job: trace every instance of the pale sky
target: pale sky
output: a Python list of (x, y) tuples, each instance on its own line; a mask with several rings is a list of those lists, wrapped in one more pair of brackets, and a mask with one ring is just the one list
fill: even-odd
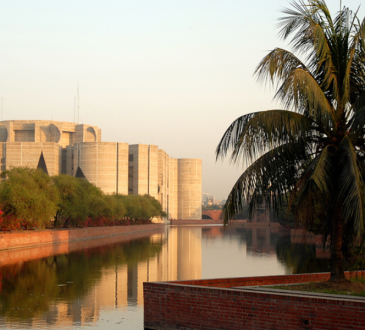
[[(203, 162), (203, 191), (212, 193), (219, 199), (225, 199), (243, 168), (215, 161), (215, 149), (222, 135), (232, 121), (243, 114), (281, 107), (272, 101), (274, 90), (258, 84), (253, 76), (256, 66), (269, 50), (279, 46), (290, 49), (289, 43), (281, 41), (277, 35), (276, 25), (284, 7), (289, 7), (289, 0), (268, 1), (224, 0), (65, 0), (1, 0), (0, 8), (0, 96), (3, 100), (3, 120), (19, 119), (74, 121), (74, 97), (80, 84), (80, 123), (95, 125), (102, 129), (102, 141), (155, 144), (175, 158), (201, 158)], [(341, 2), (355, 11), (360, 4), (360, 0), (349, 0)], [(333, 14), (340, 8), (340, 0), (327, 0)], [(360, 17), (364, 17), (364, 8), (360, 8)]]

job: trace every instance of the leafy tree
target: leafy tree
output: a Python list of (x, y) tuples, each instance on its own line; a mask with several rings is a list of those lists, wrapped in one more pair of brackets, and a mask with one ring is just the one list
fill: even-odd
[(136, 195), (123, 195), (122, 197), (124, 205), (125, 205), (126, 209), (126, 218), (133, 220), (134, 219), (138, 219), (142, 216), (140, 208), (139, 199), (140, 196)]
[[(85, 220), (89, 218), (95, 219), (100, 216), (107, 206), (105, 201), (103, 193), (100, 188), (89, 182), (85, 179), (79, 179), (78, 195), (82, 203), (78, 209), (77, 207), (77, 212), (74, 217), (70, 219), (70, 224), (74, 226)], [(65, 222), (65, 226), (69, 223)]]
[(116, 194), (112, 194), (114, 195), (104, 195), (104, 198), (106, 205), (105, 209), (102, 211), (102, 215), (109, 219), (114, 220), (118, 220), (122, 219), (125, 215), (126, 214), (126, 210), (125, 206), (123, 202), (122, 195)]
[(39, 169), (33, 169), (26, 167), (16, 167), (9, 170), (3, 171), (1, 177), (7, 179), (0, 183), (0, 204), (3, 212), (2, 217), (10, 216), (25, 221), (28, 226), (44, 227), (56, 213), (59, 196), (58, 191), (52, 183), (51, 178), (43, 171)]
[(74, 177), (69, 175), (62, 174), (53, 177), (53, 182), (59, 193), (60, 197), (58, 205), (58, 209), (55, 216), (54, 227), (58, 227), (57, 226), (61, 220), (66, 221), (70, 219), (76, 219), (85, 215), (86, 211), (85, 198), (88, 197), (84, 195), (81, 185), (80, 179)]
[(105, 208), (105, 204), (101, 190), (94, 185), (90, 183), (85, 179), (77, 178), (64, 174), (53, 177), (54, 186), (56, 187), (59, 192), (60, 198), (58, 205), (58, 209), (56, 213), (54, 227), (58, 225), (59, 221), (63, 221), (63, 226), (67, 226), (71, 225), (74, 226), (78, 225), (80, 221), (84, 221), (89, 217), (95, 217)]
[(307, 226), (321, 218), (324, 237), (331, 236), (331, 280), (344, 280), (343, 249), (364, 234), (364, 216), (365, 194), (364, 186), (365, 150), (365, 21), (360, 21), (356, 14), (344, 6), (333, 19), (324, 0), (297, 1), (292, 3), (292, 8), (284, 10), (285, 16), (280, 19), (280, 35), (285, 40), (290, 36), (293, 53), (277, 47), (263, 58), (255, 71), (260, 82), (268, 81), (277, 87), (275, 96), (289, 110), (271, 110), (247, 114), (235, 120), (225, 132), (217, 148), (216, 157), (225, 157), (228, 151), (232, 149), (232, 160), (237, 163), (243, 156), (248, 166), (231, 190), (224, 208), (226, 220), (243, 210), (243, 199), (250, 197), (249, 207), (251, 213), (263, 200), (276, 211), (289, 193), (289, 205), (295, 205), (296, 220)]
[(221, 207), (223, 206), (214, 204), (212, 205), (207, 205), (202, 206), (202, 210), (220, 210), (223, 208)]
[(126, 208), (126, 217), (130, 219), (135, 221), (139, 219), (150, 220), (154, 217), (166, 217), (166, 212), (162, 211), (162, 207), (160, 203), (153, 197), (148, 195), (128, 195), (126, 196), (122, 196), (123, 202)]
[(146, 194), (142, 196), (141, 203), (143, 208), (146, 212), (146, 217), (147, 219), (151, 219), (154, 217), (165, 217), (167, 216), (165, 212), (162, 209), (160, 202), (153, 197)]

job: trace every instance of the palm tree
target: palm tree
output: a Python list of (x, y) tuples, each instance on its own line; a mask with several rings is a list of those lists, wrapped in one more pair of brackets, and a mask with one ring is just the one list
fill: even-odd
[[(344, 280), (343, 248), (364, 234), (365, 189), (364, 181), (365, 169), (365, 20), (360, 21), (357, 15), (344, 6), (333, 19), (324, 0), (300, 0), (292, 3), (292, 7), (283, 11), (285, 15), (279, 23), (281, 37), (285, 40), (290, 36), (293, 53), (277, 47), (262, 59), (255, 72), (259, 81), (271, 83), (277, 87), (275, 97), (283, 103), (285, 110), (271, 110), (251, 113), (238, 118), (227, 128), (216, 150), (217, 159), (231, 153), (231, 160), (236, 163), (243, 159), (247, 167), (233, 187), (224, 206), (225, 222), (241, 212), (245, 202), (249, 197), (249, 209), (251, 214), (263, 199), (273, 210), (278, 210), (286, 198), (295, 210), (296, 218), (300, 223), (310, 226), (316, 219), (321, 219), (324, 237), (331, 236), (331, 280)], [(304, 57), (303, 62), (294, 53)]]

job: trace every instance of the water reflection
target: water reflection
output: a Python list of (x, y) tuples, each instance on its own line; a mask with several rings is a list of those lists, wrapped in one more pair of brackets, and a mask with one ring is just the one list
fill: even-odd
[[(143, 281), (157, 281), (278, 274), (326, 270), (328, 264), (326, 260), (316, 258), (316, 245), (292, 244), (288, 233), (275, 228), (265, 227), (256, 228), (232, 227), (225, 229), (220, 226), (181, 226), (179, 227), (166, 227), (163, 231), (152, 234), (141, 234), (130, 237), (124, 236), (30, 249), (0, 252), (0, 261), (3, 265), (0, 269), (1, 280), (0, 293), (0, 326), (6, 328), (45, 328), (60, 327), (70, 329), (82, 326), (91, 326), (104, 328), (109, 320), (117, 329), (122, 323), (125, 328), (143, 328), (142, 312), (143, 300)], [(114, 328), (109, 323), (108, 328)]]
[[(279, 228), (277, 227), (262, 226), (247, 228), (242, 226), (233, 226), (233, 225), (227, 228), (224, 228), (220, 226), (214, 227), (208, 227), (202, 229), (203, 237), (208, 239), (215, 238), (229, 239), (230, 240), (233, 238), (242, 242), (247, 248), (247, 253), (252, 254), (258, 253), (259, 254), (263, 253), (266, 254), (276, 254), (276, 245), (279, 233)], [(282, 231), (282, 234), (286, 236), (288, 235), (288, 231)]]
[(319, 272), (330, 271), (330, 264), (329, 253), (324, 253), (322, 247), (315, 244), (308, 244), (302, 243), (292, 244), (290, 236), (284, 236), (279, 239), (277, 243), (276, 252), (278, 260), (284, 264), (293, 274), (308, 273), (314, 273)]

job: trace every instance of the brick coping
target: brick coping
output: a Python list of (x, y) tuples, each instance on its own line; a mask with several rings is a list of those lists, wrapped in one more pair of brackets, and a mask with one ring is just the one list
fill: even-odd
[[(335, 294), (313, 293), (301, 291), (265, 288), (265, 286), (299, 284), (327, 281), (330, 277), (330, 272), (325, 273), (313, 273), (301, 274), (285, 275), (263, 276), (235, 278), (222, 278), (180, 281), (143, 282), (144, 286), (155, 285), (161, 288), (173, 287), (179, 291), (188, 291), (205, 292), (209, 291), (215, 293), (226, 293), (236, 295), (241, 295), (241, 293), (246, 296), (258, 295), (272, 299), (275, 298), (296, 300), (297, 297), (300, 301), (304, 299), (309, 301), (313, 300), (319, 303), (328, 303), (348, 305), (349, 303), (354, 306), (365, 307), (365, 297), (344, 295)], [(345, 276), (349, 279), (358, 277), (365, 278), (365, 270), (359, 271), (345, 272)], [(250, 283), (253, 281), (262, 282), (260, 283), (271, 282), (266, 284), (245, 285), (245, 283)], [(235, 282), (242, 282), (243, 286), (228, 285)]]
[[(272, 292), (268, 290), (252, 290), (248, 289), (226, 288), (199, 286), (191, 286), (176, 284), (169, 284), (179, 291), (188, 292), (200, 292), (203, 294), (209, 292), (215, 294), (223, 294), (246, 297), (248, 299), (251, 297), (260, 297), (266, 299), (272, 299), (296, 301), (304, 301), (310, 302), (312, 301), (320, 304), (333, 305), (340, 305), (358, 307), (365, 308), (365, 299), (349, 299), (341, 295), (322, 294), (318, 295), (301, 294), (291, 290), (287, 290), (287, 292)], [(149, 283), (144, 283), (148, 286)]]
[[(255, 286), (253, 287), (235, 287), (231, 289), (234, 289), (248, 291), (260, 292), (278, 294), (282, 294), (286, 296), (291, 295), (299, 297), (309, 297), (313, 298), (322, 297), (328, 299), (340, 300), (355, 301), (365, 302), (365, 297), (359, 296), (340, 294), (334, 294), (315, 292), (306, 291), (292, 290), (279, 289), (269, 288), (265, 288), (265, 286)], [(298, 284), (307, 284), (305, 283), (295, 283)]]

